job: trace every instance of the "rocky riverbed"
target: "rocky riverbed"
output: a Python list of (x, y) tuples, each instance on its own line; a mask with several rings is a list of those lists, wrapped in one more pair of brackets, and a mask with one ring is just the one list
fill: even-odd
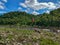
[(41, 32), (39, 33), (33, 30), (21, 30), (11, 29), (7, 29), (3, 30), (5, 29), (0, 29), (0, 45), (60, 45), (60, 33), (56, 33), (50, 32), (48, 30), (48, 32), (44, 30), (43, 31), (39, 31)]

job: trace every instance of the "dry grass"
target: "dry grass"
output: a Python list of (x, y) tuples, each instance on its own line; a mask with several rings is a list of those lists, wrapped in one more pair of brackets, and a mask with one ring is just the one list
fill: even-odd
[(60, 41), (60, 39), (59, 34), (56, 34), (51, 32), (41, 31), (41, 33), (36, 32), (33, 30), (18, 30), (15, 28), (0, 28), (0, 45), (59, 45)]

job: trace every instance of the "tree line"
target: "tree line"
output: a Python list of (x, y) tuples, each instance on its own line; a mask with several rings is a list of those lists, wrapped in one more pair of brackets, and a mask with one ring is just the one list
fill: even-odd
[[(20, 12), (18, 11), (6, 13), (2, 15), (0, 15), (0, 25), (20, 25), (20, 26), (24, 25), (33, 26), (34, 25), (39, 26), (43, 26), (50, 27), (48, 26), (55, 27), (60, 27), (60, 8), (55, 10), (54, 10), (49, 13), (51, 14), (47, 14), (47, 13), (37, 15), (29, 14), (25, 12)], [(34, 18), (34, 22), (32, 21)]]

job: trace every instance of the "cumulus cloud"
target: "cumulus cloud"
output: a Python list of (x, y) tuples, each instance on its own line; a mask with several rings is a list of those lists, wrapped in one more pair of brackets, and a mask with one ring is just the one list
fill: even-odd
[(0, 5), (0, 9), (4, 9), (4, 6)]
[(2, 2), (0, 2), (0, 5), (4, 5), (4, 3)]
[(28, 8), (24, 11), (28, 13), (32, 11), (30, 10), (32, 9)]
[(49, 14), (51, 12), (48, 10), (45, 12)]
[(20, 3), (20, 5), (26, 8), (27, 8), (27, 5), (23, 4), (25, 3)]
[(35, 10), (46, 9), (44, 8), (51, 9), (56, 9), (57, 7), (55, 3), (51, 2), (40, 2), (40, 3), (36, 0), (25, 0), (25, 2), (24, 3), (20, 3), (20, 5), (26, 8), (31, 8)]
[(22, 10), (22, 8), (20, 7), (18, 7), (18, 10)]
[(40, 14), (38, 12), (34, 11), (33, 10), (32, 14), (36, 15)]
[(1, 1), (0, 2), (0, 9), (5, 9), (5, 7), (4, 3), (8, 2), (6, 1), (8, 0), (3, 0)]
[(60, 2), (59, 2), (55, 5), (57, 6), (56, 9), (59, 8), (60, 8)]
[(50, 9), (56, 9), (56, 5), (54, 3), (50, 2), (46, 3), (49, 5), (47, 6), (49, 10)]
[(4, 3), (0, 2), (0, 9), (4, 9)]
[(7, 0), (2, 0), (3, 2), (7, 2)]

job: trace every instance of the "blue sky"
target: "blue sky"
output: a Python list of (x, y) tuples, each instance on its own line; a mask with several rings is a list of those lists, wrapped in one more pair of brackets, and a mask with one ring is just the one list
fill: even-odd
[(60, 0), (0, 0), (0, 13), (4, 13), (12, 11), (24, 11), (28, 13), (35, 14), (36, 15), (37, 14), (48, 13), (52, 10), (59, 8), (60, 8)]

